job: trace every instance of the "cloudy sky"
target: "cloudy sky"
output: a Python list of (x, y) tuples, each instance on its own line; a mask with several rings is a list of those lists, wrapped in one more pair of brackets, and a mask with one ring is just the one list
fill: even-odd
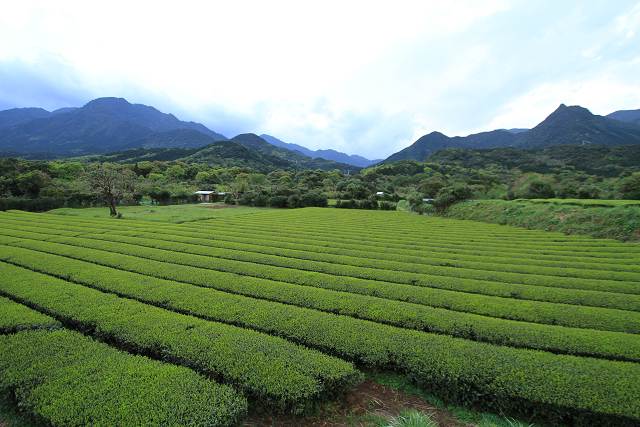
[(436, 130), (455, 137), (499, 128), (534, 127), (561, 104), (586, 106), (595, 114), (605, 115), (620, 109), (640, 109), (640, 0), (594, 1), (590, 0), (362, 1), (183, 1), (164, 6), (148, 1), (105, 2), (37, 1), (24, 0), (4, 3), (0, 20), (0, 110), (18, 107), (41, 107), (50, 111), (62, 107), (82, 105), (97, 97), (112, 96), (155, 107), (182, 120), (199, 122), (228, 137), (247, 132), (263, 133), (313, 149), (328, 148), (369, 158), (383, 158), (411, 144), (418, 137)]

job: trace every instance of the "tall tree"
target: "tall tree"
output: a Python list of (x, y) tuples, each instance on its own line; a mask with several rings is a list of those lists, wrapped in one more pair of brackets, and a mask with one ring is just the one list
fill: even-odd
[(110, 216), (117, 216), (116, 207), (121, 201), (130, 196), (135, 192), (137, 180), (137, 174), (128, 169), (108, 163), (88, 168), (85, 178), (96, 198), (105, 201), (110, 210)]

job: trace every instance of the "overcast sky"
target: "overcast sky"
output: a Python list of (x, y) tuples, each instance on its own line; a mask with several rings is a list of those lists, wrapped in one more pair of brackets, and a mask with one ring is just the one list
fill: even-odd
[(199, 122), (229, 138), (241, 133), (266, 134), (313, 149), (332, 149), (369, 158), (385, 158), (423, 135), (436, 130), (455, 137), (499, 128), (534, 127), (562, 103), (585, 107), (602, 116), (620, 109), (640, 109), (640, 0), (575, 1), (569, 0), (383, 1), (180, 1), (167, 6), (154, 2), (31, 1), (4, 2), (0, 19), (0, 110), (18, 107), (41, 107), (49, 110), (82, 105), (95, 98), (108, 96), (123, 97), (130, 102), (151, 105), (182, 120)]

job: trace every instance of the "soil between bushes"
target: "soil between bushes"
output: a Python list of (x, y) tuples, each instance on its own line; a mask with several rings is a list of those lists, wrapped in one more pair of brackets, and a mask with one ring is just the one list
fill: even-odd
[(361, 427), (376, 425), (368, 415), (381, 417), (390, 420), (404, 410), (412, 410), (431, 415), (431, 419), (437, 422), (439, 427), (471, 427), (471, 424), (467, 424), (455, 419), (449, 411), (435, 408), (427, 401), (416, 396), (411, 396), (369, 380), (365, 381), (334, 404), (324, 405), (319, 414), (305, 417), (286, 415), (251, 414), (241, 426), (246, 427), (346, 427), (350, 426)]

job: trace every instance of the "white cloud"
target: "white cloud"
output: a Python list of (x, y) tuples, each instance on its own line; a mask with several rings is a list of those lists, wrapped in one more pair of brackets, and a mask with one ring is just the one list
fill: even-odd
[(0, 107), (41, 106), (52, 110), (76, 102), (76, 107), (98, 96), (117, 96), (173, 113), (180, 119), (197, 121), (229, 137), (242, 132), (269, 133), (283, 140), (316, 149), (327, 148), (373, 157), (384, 157), (408, 145), (423, 134), (437, 130), (452, 136), (501, 127), (533, 127), (562, 103), (579, 104), (601, 114), (640, 107), (640, 46), (633, 36), (640, 28), (640, 6), (637, 0), (570, 2), (549, 1), (519, 2), (514, 0), (425, 2), (419, 1), (377, 2), (327, 0), (321, 3), (276, 0), (272, 1), (194, 2), (148, 7), (145, 3), (116, 1), (101, 3), (70, 1), (54, 2), (34, 1), (8, 4), (0, 18)]

